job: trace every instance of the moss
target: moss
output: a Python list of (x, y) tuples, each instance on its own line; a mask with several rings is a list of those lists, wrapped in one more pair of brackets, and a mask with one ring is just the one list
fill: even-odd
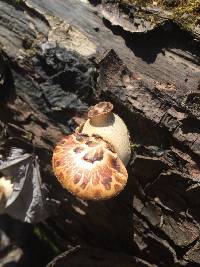
[(133, 5), (144, 6), (151, 5), (155, 5), (164, 7), (168, 9), (178, 9), (181, 11), (192, 13), (200, 12), (200, 0), (119, 0), (119, 2), (128, 4)]
[(127, 4), (133, 5), (144, 6), (149, 5), (147, 4), (152, 4), (152, 1), (150, 0), (121, 0), (120, 2)]
[(180, 23), (185, 27), (188, 29), (192, 29), (198, 25), (199, 23), (200, 25), (200, 0), (187, 0), (183, 1), (180, 1), (179, 5), (174, 9), (173, 14), (173, 18)]
[(23, 0), (15, 0), (16, 3), (19, 4), (23, 2)]
[(193, 29), (198, 25), (200, 25), (200, 0), (119, 0), (120, 3), (139, 6), (140, 7), (145, 7), (149, 5), (160, 7), (164, 10), (170, 11), (171, 13), (171, 18), (180, 24), (185, 28), (189, 29)]
[(34, 229), (34, 233), (40, 241), (44, 243), (48, 248), (48, 250), (51, 250), (53, 254), (58, 254), (60, 252), (56, 245), (53, 242), (48, 236), (48, 235), (45, 231), (41, 226), (35, 226)]

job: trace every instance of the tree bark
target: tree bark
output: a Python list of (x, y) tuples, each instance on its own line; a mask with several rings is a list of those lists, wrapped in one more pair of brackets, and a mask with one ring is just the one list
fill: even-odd
[[(0, 0), (0, 43), (2, 51), (0, 61), (0, 132), (1, 154), (5, 155), (13, 146), (22, 148), (27, 152), (38, 155), (42, 179), (48, 190), (47, 202), (49, 218), (40, 225), (48, 238), (57, 249), (55, 253), (68, 251), (54, 260), (48, 256), (48, 261), (53, 260), (48, 266), (78, 266), (85, 262), (90, 266), (200, 266), (199, 250), (200, 244), (199, 208), (200, 148), (200, 92), (199, 68), (200, 46), (198, 37), (182, 29), (176, 24), (168, 19), (139, 33), (120, 20), (116, 24), (116, 14), (108, 15), (108, 9), (98, 1), (96, 6), (76, 0), (57, 0), (6, 1)], [(129, 179), (125, 190), (116, 198), (101, 202), (87, 202), (76, 198), (62, 188), (57, 182), (51, 170), (51, 156), (53, 148), (63, 135), (71, 133), (75, 129), (77, 120), (85, 116), (89, 106), (101, 100), (110, 100), (114, 105), (114, 111), (124, 119), (130, 132), (132, 147), (132, 157), (128, 167)]]

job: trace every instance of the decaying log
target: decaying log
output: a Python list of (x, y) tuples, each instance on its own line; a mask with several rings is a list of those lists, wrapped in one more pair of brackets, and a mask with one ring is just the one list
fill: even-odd
[[(200, 83), (199, 54), (200, 48), (199, 39), (169, 20), (156, 27), (137, 33), (134, 29), (124, 28), (122, 24), (114, 25), (109, 16), (105, 16), (102, 5), (93, 6), (85, 1), (71, 0), (28, 0), (22, 1), (0, 0), (0, 44), (1, 48), (0, 67), (0, 153), (4, 158), (13, 146), (38, 156), (42, 180), (48, 192), (46, 200), (49, 217), (40, 226), (57, 249), (56, 253), (69, 251), (57, 258), (48, 266), (68, 266), (80, 266), (84, 262), (91, 266), (199, 266), (200, 262), (199, 250), (200, 244), (199, 184), (200, 172)], [(100, 100), (109, 100), (114, 104), (115, 110), (126, 122), (130, 132), (133, 154), (128, 168), (129, 180), (124, 191), (114, 199), (101, 202), (87, 202), (76, 198), (64, 190), (57, 182), (52, 172), (51, 165), (52, 150), (58, 140), (64, 135), (74, 131), (77, 119), (84, 117), (90, 105)], [(48, 255), (47, 262), (53, 259)]]
[[(154, 267), (154, 265), (151, 265), (144, 261), (140, 259), (135, 258), (135, 259), (129, 255), (124, 254), (120, 253), (115, 253), (101, 249), (93, 248), (91, 247), (81, 248), (77, 246), (62, 254), (55, 258), (52, 262), (48, 264), (48, 267), (77, 266), (82, 266), (82, 262), (86, 266), (98, 266), (110, 266), (111, 262), (113, 267), (124, 266), (136, 266), (134, 267), (150, 266)], [(94, 258), (96, 259), (94, 264)]]

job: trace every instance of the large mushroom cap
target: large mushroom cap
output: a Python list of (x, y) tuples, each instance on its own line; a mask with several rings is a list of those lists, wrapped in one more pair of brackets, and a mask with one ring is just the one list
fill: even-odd
[(73, 194), (81, 198), (93, 200), (99, 200), (111, 198), (119, 193), (125, 186), (127, 181), (128, 175), (123, 163), (118, 157), (111, 145), (100, 137), (94, 135), (89, 137), (88, 135), (75, 133), (64, 138), (55, 148), (52, 161), (54, 172), (60, 182), (63, 186), (65, 188)]

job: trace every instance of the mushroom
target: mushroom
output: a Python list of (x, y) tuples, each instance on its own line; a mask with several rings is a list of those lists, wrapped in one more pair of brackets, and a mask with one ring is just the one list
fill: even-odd
[(116, 195), (125, 187), (128, 176), (126, 169), (111, 145), (100, 137), (95, 135), (91, 136), (85, 135), (86, 134), (75, 133), (64, 138), (56, 147), (53, 154), (52, 164), (54, 172), (60, 182), (63, 186), (65, 188), (73, 194), (81, 198), (88, 199), (97, 200), (110, 198)]
[(128, 131), (126, 126), (120, 117), (113, 113), (112, 114), (113, 105), (108, 102), (102, 102), (92, 107), (91, 107), (88, 113), (88, 120), (77, 129), (75, 133), (63, 138), (60, 143), (58, 143), (53, 152), (52, 163), (54, 173), (63, 187), (73, 194), (81, 198), (91, 200), (101, 200), (110, 198), (117, 195), (125, 187), (128, 178), (128, 174), (125, 166), (128, 162), (130, 158), (130, 147)]
[(109, 102), (101, 102), (91, 107), (88, 113), (88, 119), (82, 127), (81, 132), (90, 135), (97, 134), (110, 143), (114, 148), (119, 157), (126, 166), (129, 162), (131, 153), (129, 137), (128, 129), (123, 121), (119, 116), (112, 112), (114, 106)]
[(1, 177), (0, 180), (0, 213), (1, 215), (4, 211), (6, 206), (7, 201), (10, 197), (12, 195), (13, 189), (13, 185), (11, 181), (11, 179), (3, 177)]

